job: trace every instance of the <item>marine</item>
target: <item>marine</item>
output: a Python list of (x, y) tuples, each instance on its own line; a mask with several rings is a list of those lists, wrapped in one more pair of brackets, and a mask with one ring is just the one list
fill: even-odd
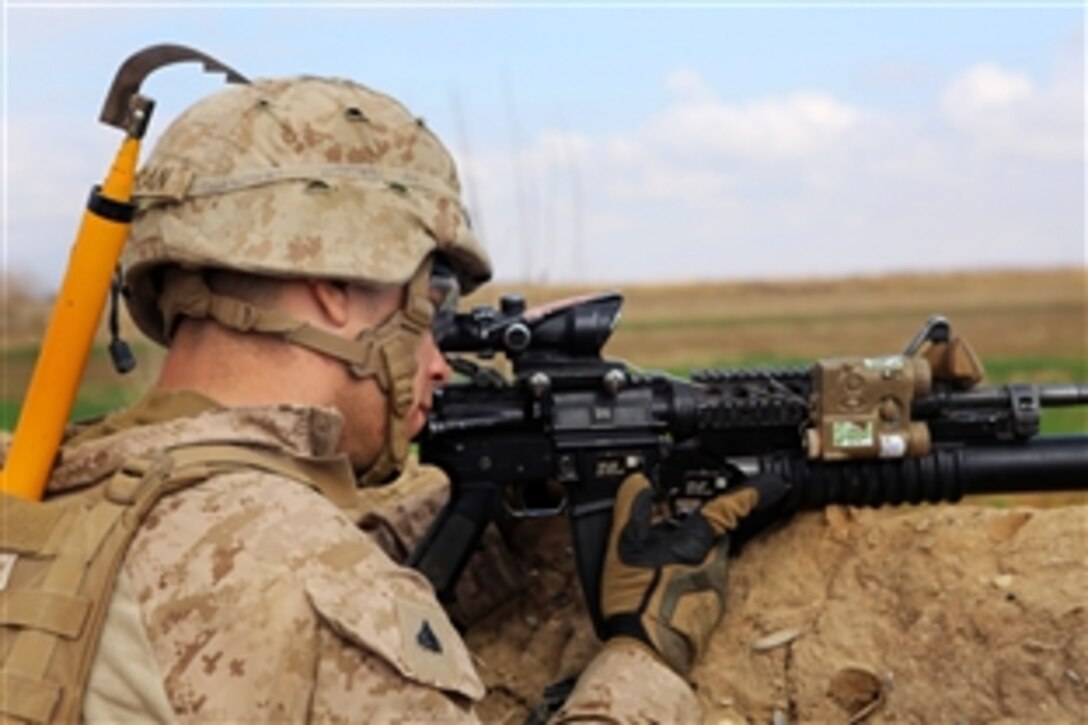
[[(129, 311), (142, 332), (168, 349), (158, 382), (139, 402), (76, 431), (66, 441), (48, 487), (51, 500), (171, 483), (140, 523), (115, 576), (79, 712), (88, 721), (414, 721), (471, 720), (484, 688), (454, 624), (421, 574), (397, 564), (441, 496), (410, 459), (410, 441), (424, 426), (434, 392), (450, 375), (431, 330), (468, 294), (491, 277), (491, 262), (472, 231), (452, 158), (435, 135), (395, 99), (349, 80), (298, 77), (255, 81), (215, 93), (183, 112), (163, 134), (137, 180), (138, 209), (124, 257)], [(726, 533), (760, 501), (755, 488), (714, 499), (684, 527), (666, 532), (651, 526), (649, 482), (634, 474), (619, 491), (601, 588), (609, 636), (555, 720), (698, 721), (698, 704), (685, 678), (724, 611)]]

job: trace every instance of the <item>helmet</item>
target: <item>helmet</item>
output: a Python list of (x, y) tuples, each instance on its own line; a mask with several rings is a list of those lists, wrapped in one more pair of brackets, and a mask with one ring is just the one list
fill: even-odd
[(408, 283), (424, 259), (438, 250), (453, 269), (465, 293), (490, 279), (492, 265), (475, 238), (460, 200), (460, 186), (452, 158), (435, 135), (393, 98), (347, 80), (300, 77), (264, 80), (226, 88), (191, 106), (165, 131), (136, 180), (137, 211), (124, 257), (131, 315), (144, 333), (164, 345), (169, 335), (159, 304), (162, 283), (156, 271), (174, 265), (189, 269), (218, 268), (280, 278), (326, 278), (379, 285)]
[[(436, 136), (394, 99), (347, 80), (301, 77), (231, 87), (202, 100), (178, 117), (163, 135), (135, 182), (137, 209), (124, 258), (131, 316), (145, 334), (165, 345), (177, 317), (210, 318), (234, 330), (272, 335), (340, 360), (358, 378), (374, 378), (388, 401), (388, 428), (382, 450), (362, 481), (369, 484), (388, 480), (408, 457), (410, 432), (407, 426), (416, 371), (415, 342), (431, 327), (433, 310), (428, 293), (438, 251), (466, 293), (491, 278), (490, 261), (470, 230), (453, 161)], [(210, 291), (201, 272), (209, 267), (277, 278), (324, 278), (375, 285), (408, 285), (402, 308), (382, 323), (349, 341), (287, 314)]]

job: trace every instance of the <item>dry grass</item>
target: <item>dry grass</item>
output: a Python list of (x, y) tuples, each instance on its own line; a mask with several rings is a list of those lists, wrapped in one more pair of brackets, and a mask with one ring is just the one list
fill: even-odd
[(50, 309), (50, 301), (41, 299), (29, 293), (18, 280), (5, 279), (3, 299), (0, 305), (0, 348), (7, 349), (17, 346), (36, 344), (45, 329)]
[[(761, 282), (625, 287), (623, 320), (607, 350), (608, 354), (651, 367), (710, 364), (717, 361), (759, 358), (802, 359), (832, 355), (892, 353), (901, 350), (930, 314), (941, 313), (950, 319), (958, 333), (968, 338), (982, 357), (1062, 356), (1084, 359), (1086, 342), (1086, 271), (1082, 268), (1061, 270), (913, 275), (788, 282)], [(521, 288), (530, 304), (594, 290), (577, 287)], [(509, 288), (498, 287), (479, 294), (476, 304), (493, 303)]]
[[(1039, 379), (1068, 379), (1068, 361), (1086, 359), (1086, 269), (1055, 270), (913, 275), (784, 282), (743, 282), (624, 287), (625, 304), (621, 324), (606, 348), (606, 355), (627, 360), (645, 368), (703, 367), (757, 360), (805, 361), (831, 355), (884, 354), (900, 351), (930, 314), (946, 314), (959, 334), (968, 338), (984, 360), (1027, 359), (1065, 361), (1065, 372), (1033, 366), (1029, 376)], [(6, 399), (18, 400), (30, 376), (34, 346), (40, 338), (49, 305), (10, 286), (8, 303), (0, 318), (0, 347), (5, 348), (3, 382)], [(122, 399), (131, 399), (155, 379), (162, 353), (149, 344), (140, 346), (141, 367), (130, 378), (118, 378), (102, 353), (91, 358), (84, 379), (84, 389), (110, 388)], [(514, 290), (524, 294), (531, 304), (602, 289), (582, 287), (491, 287), (467, 300), (468, 305), (495, 304), (501, 295)], [(128, 339), (137, 340), (138, 334), (126, 323)]]

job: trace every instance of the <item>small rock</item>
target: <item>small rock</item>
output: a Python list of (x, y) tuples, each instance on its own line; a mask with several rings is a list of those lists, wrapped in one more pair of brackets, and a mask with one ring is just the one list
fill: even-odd
[(1061, 649), (1061, 645), (1042, 642), (1035, 640), (1026, 640), (1022, 645), (1023, 649), (1028, 652), (1037, 653), (1047, 651), (1057, 651)]
[(784, 711), (777, 709), (773, 711), (772, 721), (772, 725), (789, 725), (789, 717)]
[(989, 521), (987, 525), (987, 530), (992, 541), (999, 542), (1003, 542), (1012, 538), (1031, 518), (1032, 514), (1028, 512), (1013, 512), (1006, 515), (994, 518)]
[(825, 522), (828, 527), (828, 534), (831, 539), (839, 543), (846, 543), (849, 539), (849, 533), (850, 525), (854, 519), (853, 515), (847, 507), (839, 505), (832, 505), (825, 508), (824, 512)]
[(1075, 670), (1071, 668), (1067, 668), (1064, 673), (1067, 679), (1079, 686), (1083, 686), (1085, 684), (1082, 676)]
[(885, 687), (880, 678), (872, 671), (857, 667), (847, 667), (838, 671), (829, 682), (828, 695), (849, 714), (849, 723), (857, 723), (864, 720), (883, 704)]
[(756, 652), (765, 652), (790, 643), (799, 637), (803, 632), (799, 629), (784, 629), (769, 634), (755, 641), (752, 645), (752, 650)]
[(535, 629), (539, 623), (539, 619), (535, 616), (530, 614), (525, 616), (525, 623), (530, 627)]
[(1009, 574), (1004, 574), (994, 577), (992, 582), (996, 587), (1003, 590), (1007, 590), (1011, 587), (1014, 577)]

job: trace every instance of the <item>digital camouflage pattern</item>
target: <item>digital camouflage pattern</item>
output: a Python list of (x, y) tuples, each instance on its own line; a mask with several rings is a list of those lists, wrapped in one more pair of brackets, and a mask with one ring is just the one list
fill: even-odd
[[(154, 715), (192, 722), (214, 720), (475, 720), (471, 706), (485, 693), (467, 650), (421, 574), (396, 565), (355, 523), (366, 497), (353, 498), (345, 511), (314, 490), (291, 479), (250, 469), (221, 474), (164, 498), (148, 515), (124, 562), (92, 674), (83, 714), (89, 719), (145, 719)], [(67, 445), (49, 487), (53, 496), (101, 482), (130, 456), (146, 457), (170, 446), (208, 442), (250, 446), (306, 458), (331, 456), (339, 436), (340, 420), (334, 412), (297, 406), (223, 409), (193, 392), (153, 392), (136, 405), (78, 433)], [(651, 655), (630, 646), (612, 647), (594, 662), (565, 711), (564, 718), (601, 717), (605, 712), (638, 721), (698, 718), (696, 700), (687, 686)], [(323, 488), (337, 499), (357, 490), (353, 478)], [(411, 528), (390, 524), (394, 536), (411, 536)]]
[(645, 646), (626, 639), (608, 643), (583, 672), (568, 701), (556, 716), (556, 721), (586, 721), (628, 723), (693, 723), (702, 721), (700, 708), (690, 687), (683, 679), (666, 666)]
[[(465, 717), (483, 692), (468, 655), (425, 580), (416, 572), (398, 567), (330, 501), (294, 481), (254, 470), (218, 476), (166, 498), (151, 512), (133, 542), (122, 569), (126, 586), (134, 594), (156, 667), (173, 710), (182, 720), (253, 720), (358, 717), (362, 706), (378, 715)], [(85, 430), (76, 449), (66, 452), (51, 488), (62, 490), (100, 479), (112, 461), (180, 444), (211, 441), (267, 447), (306, 457), (330, 455), (340, 434), (336, 415), (324, 411), (286, 406), (264, 409), (212, 409), (199, 415), (154, 421), (153, 407), (166, 417), (172, 407), (194, 408), (192, 396), (153, 396), (122, 416), (149, 423), (127, 430), (108, 420), (105, 435)], [(139, 701), (141, 693), (97, 691), (95, 672), (88, 701)], [(108, 624), (101, 645), (107, 652), (114, 640)], [(309, 425), (316, 418), (325, 418), (324, 425)], [(354, 479), (342, 483), (353, 491)]]
[(428, 254), (438, 249), (448, 257), (466, 293), (491, 278), (490, 260), (474, 236), (460, 198), (461, 189), (452, 158), (435, 135), (393, 98), (347, 80), (304, 77), (260, 80), (223, 89), (190, 107), (167, 128), (138, 176), (135, 191), (138, 208), (123, 260), (132, 292), (129, 309), (142, 331), (161, 343), (164, 337), (152, 270), (170, 262), (193, 268), (225, 268), (272, 277), (331, 278), (375, 284), (405, 284)]

